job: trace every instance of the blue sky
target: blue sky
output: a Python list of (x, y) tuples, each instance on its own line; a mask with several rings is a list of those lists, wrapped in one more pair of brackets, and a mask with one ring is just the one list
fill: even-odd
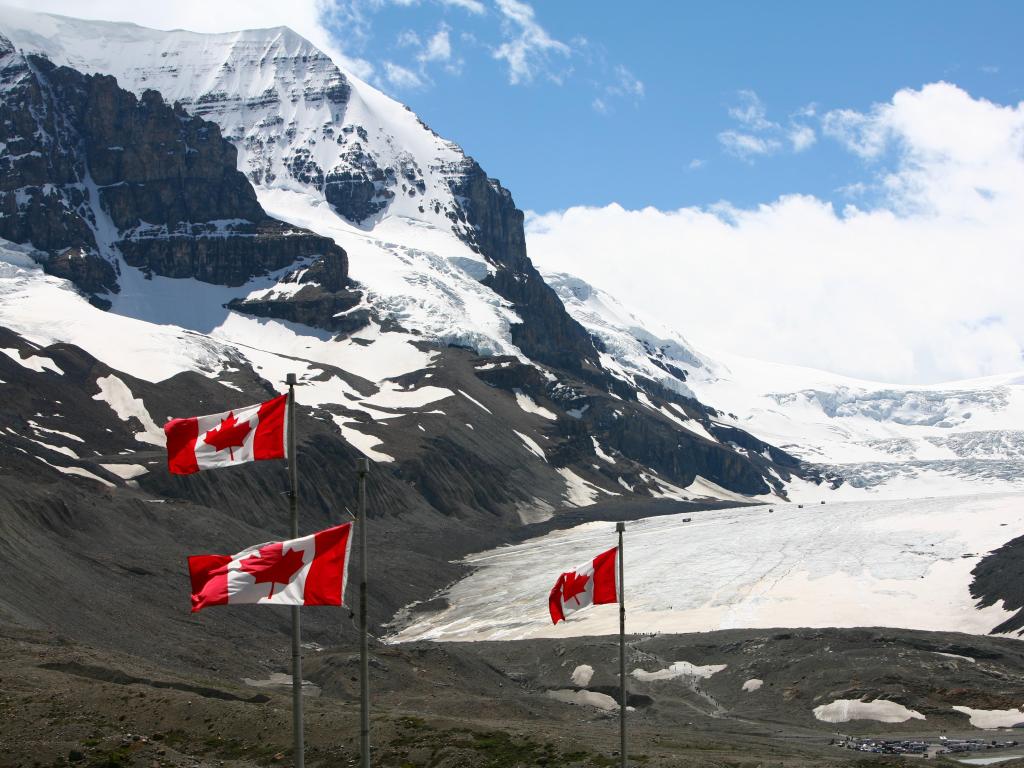
[[(523, 37), (523, 28), (491, 2), (452, 4), (426, 0), (419, 2), (343, 2), (327, 14), (327, 27), (343, 51), (372, 65), (374, 81), (407, 104), (441, 134), (455, 140), (512, 190), (520, 207), (538, 211), (617, 202), (630, 209), (650, 205), (665, 209), (727, 201), (745, 207), (796, 191), (843, 203), (851, 186), (876, 170), (821, 133), (820, 115), (835, 108), (862, 110), (889, 99), (898, 89), (951, 80), (975, 96), (1013, 104), (1024, 98), (1020, 32), (1024, 27), (1024, 5), (1010, 2), (786, 3), (549, 2), (533, 4), (533, 20), (551, 43), (525, 47), (528, 70), (518, 74), (496, 53), (504, 43)], [(429, 40), (446, 30), (450, 53), (444, 59), (425, 56)], [(729, 132), (760, 138), (764, 154), (743, 153)], [(795, 153), (791, 133), (802, 125), (804, 141), (817, 140)]]

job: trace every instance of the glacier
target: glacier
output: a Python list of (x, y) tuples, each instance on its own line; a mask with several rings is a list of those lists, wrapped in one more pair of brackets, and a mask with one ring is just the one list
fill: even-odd
[[(699, 632), (735, 628), (880, 626), (984, 634), (1013, 615), (998, 603), (979, 610), (969, 592), (972, 569), (985, 554), (1024, 532), (1024, 494), (974, 496), (747, 507), (648, 518), (627, 524), (624, 559), (627, 630), (630, 634)], [(595, 606), (553, 626), (548, 615), (546, 596), (564, 569), (616, 544), (614, 523), (592, 522), (517, 544), (482, 552), (464, 559), (474, 572), (442, 593), (448, 606), (392, 628), (391, 641), (469, 641), (618, 634), (618, 612), (615, 606)]]

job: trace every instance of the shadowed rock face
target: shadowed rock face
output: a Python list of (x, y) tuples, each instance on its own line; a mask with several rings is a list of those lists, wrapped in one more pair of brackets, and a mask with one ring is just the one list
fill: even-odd
[[(115, 250), (130, 265), (158, 275), (238, 286), (255, 276), (284, 268), (300, 260), (324, 265), (318, 270), (331, 284), (318, 287), (336, 308), (352, 306), (359, 300), (349, 289), (347, 255), (331, 240), (267, 217), (246, 177), (236, 169), (237, 151), (222, 135), (218, 126), (165, 103), (157, 91), (145, 91), (140, 98), (120, 88), (113, 76), (82, 74), (39, 57), (18, 55), (7, 41), (0, 39), (0, 81), (5, 86), (0, 108), (0, 238), (35, 245), (48, 272), (69, 279), (89, 295), (118, 292)], [(94, 303), (110, 305), (100, 297)]]
[(366, 325), (370, 314), (368, 308), (356, 309), (362, 299), (361, 292), (350, 290), (345, 260), (332, 252), (328, 252), (309, 267), (298, 269), (281, 282), (296, 283), (304, 286), (297, 291), (278, 295), (272, 292), (257, 298), (236, 299), (227, 304), (230, 309), (257, 316), (292, 321), (338, 333), (350, 333)]
[(499, 268), (484, 279), (483, 283), (512, 303), (523, 322), (511, 326), (512, 341), (530, 357), (543, 363), (575, 371), (598, 369), (598, 353), (590, 336), (578, 322), (571, 318), (555, 292), (543, 279), (527, 255), (522, 211), (516, 207), (511, 194), (497, 180), (489, 178), (479, 165), (468, 157), (461, 168), (451, 177), (450, 186), (460, 205), (459, 211), (449, 213), (455, 233)]

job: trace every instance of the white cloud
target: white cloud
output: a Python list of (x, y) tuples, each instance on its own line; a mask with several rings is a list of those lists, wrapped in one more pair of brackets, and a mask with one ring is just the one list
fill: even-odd
[(1024, 303), (1019, 296), (1024, 274), (1024, 104), (1006, 106), (975, 98), (953, 85), (942, 83), (897, 93), (891, 101), (864, 112), (829, 113), (824, 123), (850, 150), (871, 158), (877, 173), (875, 207), (849, 205), (841, 210), (813, 196), (792, 195), (747, 210), (724, 205), (671, 211), (579, 207), (529, 218), (527, 236), (531, 256), (542, 268), (572, 272), (651, 312), (707, 347), (880, 380), (918, 382), (946, 380), (1021, 369), (1024, 343)]
[(385, 61), (383, 64), (385, 77), (390, 84), (400, 89), (412, 89), (422, 87), (423, 81), (417, 73), (407, 68), (390, 61)]
[(817, 136), (813, 128), (809, 126), (795, 123), (790, 126), (788, 133), (788, 137), (791, 143), (793, 151), (797, 153), (801, 152), (813, 145), (817, 141)]
[(620, 65), (615, 67), (614, 73), (616, 79), (614, 83), (608, 87), (608, 91), (613, 94), (632, 97), (637, 100), (643, 98), (645, 94), (645, 87), (642, 81), (635, 77), (631, 71), (624, 66)]
[(825, 134), (838, 140), (847, 149), (864, 158), (877, 157), (884, 149), (887, 139), (886, 134), (887, 130), (879, 115), (872, 116), (863, 114), (853, 110), (842, 109), (829, 111), (822, 117), (822, 127)]
[(771, 154), (781, 148), (781, 143), (773, 138), (744, 133), (733, 130), (728, 130), (719, 133), (717, 138), (727, 152), (742, 159), (748, 159), (754, 156)]
[(742, 90), (737, 93), (741, 104), (730, 108), (728, 112), (730, 116), (751, 130), (756, 131), (764, 131), (777, 128), (777, 124), (767, 120), (765, 106), (757, 94), (751, 90)]
[(767, 110), (758, 95), (753, 90), (742, 90), (737, 93), (739, 104), (728, 109), (728, 113), (739, 125), (739, 130), (730, 129), (719, 132), (717, 136), (719, 142), (727, 153), (751, 163), (755, 157), (773, 154), (782, 148), (782, 142), (779, 137), (783, 131), (778, 124), (767, 119)]
[(418, 34), (412, 30), (405, 30), (398, 34), (396, 42), (401, 47), (422, 48), (422, 42)]
[(619, 65), (612, 70), (613, 80), (604, 87), (592, 101), (592, 107), (601, 114), (608, 114), (612, 112), (612, 106), (614, 102), (622, 100), (631, 100), (636, 107), (645, 95), (645, 84), (640, 80), (625, 66)]
[(755, 91), (747, 89), (737, 92), (738, 104), (728, 109), (728, 114), (739, 124), (738, 128), (721, 131), (718, 135), (718, 140), (726, 152), (743, 160), (752, 161), (753, 157), (773, 154), (781, 150), (787, 141), (794, 154), (804, 151), (816, 143), (817, 135), (814, 129), (803, 121), (814, 117), (816, 113), (815, 104), (810, 104), (800, 108), (790, 116), (789, 126), (785, 128), (777, 122), (768, 119), (766, 106)]
[[(533, 7), (519, 0), (496, 0), (497, 7), (504, 20), (503, 24), (506, 40), (493, 53), (494, 59), (503, 60), (508, 64), (510, 84), (530, 83), (538, 74), (546, 70), (550, 53), (565, 57), (572, 53), (568, 45), (551, 37), (544, 28), (537, 23)], [(548, 73), (550, 78), (558, 80), (558, 76)]]
[(706, 164), (705, 161), (699, 158), (692, 158), (687, 166), (690, 171), (701, 169), (700, 168)]
[(482, 2), (478, 0), (440, 0), (441, 4), (447, 6), (460, 8), (476, 15), (482, 15), (486, 13), (486, 9)]
[(440, 29), (429, 39), (420, 56), (420, 60), (424, 62), (446, 62), (451, 59), (452, 51), (449, 35), (449, 27), (443, 24)]

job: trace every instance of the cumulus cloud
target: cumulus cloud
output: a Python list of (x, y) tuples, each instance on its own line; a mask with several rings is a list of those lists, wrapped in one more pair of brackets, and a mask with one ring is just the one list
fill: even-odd
[(497, 8), (503, 19), (503, 27), (506, 39), (493, 53), (495, 59), (504, 60), (508, 67), (509, 81), (512, 85), (531, 82), (539, 73), (547, 71), (550, 77), (559, 78), (547, 69), (552, 54), (567, 58), (571, 53), (571, 48), (566, 44), (551, 37), (548, 33), (536, 20), (533, 6), (519, 0), (496, 0)]
[(1024, 338), (1024, 306), (1019, 293), (1024, 281), (1024, 228), (1019, 213), (1024, 207), (1024, 104), (1002, 105), (975, 98), (954, 85), (939, 83), (904, 91), (865, 112), (839, 111), (825, 115), (826, 133), (866, 160), (874, 194), (871, 205), (842, 207), (809, 195), (791, 195), (747, 210), (729, 205), (671, 210), (579, 207), (529, 218), (528, 241), (531, 257), (543, 268), (574, 273), (648, 311), (706, 347), (890, 382), (932, 382), (1021, 369)]

